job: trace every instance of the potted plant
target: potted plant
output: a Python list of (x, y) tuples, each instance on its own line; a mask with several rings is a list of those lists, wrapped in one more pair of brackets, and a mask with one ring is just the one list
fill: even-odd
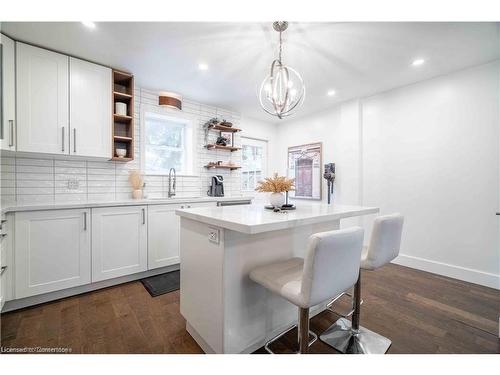
[(279, 176), (276, 172), (272, 178), (266, 178), (262, 181), (258, 181), (258, 186), (255, 190), (259, 192), (267, 192), (271, 193), (270, 198), (270, 203), (273, 207), (277, 207), (281, 208), (285, 203), (285, 197), (283, 193), (295, 190), (294, 183), (294, 179), (290, 179), (283, 176)]

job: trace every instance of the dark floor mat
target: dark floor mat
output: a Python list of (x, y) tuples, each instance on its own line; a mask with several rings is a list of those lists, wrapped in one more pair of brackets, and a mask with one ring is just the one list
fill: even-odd
[(154, 297), (174, 291), (180, 289), (180, 271), (174, 271), (162, 274), (145, 278), (140, 280), (146, 289), (152, 297)]

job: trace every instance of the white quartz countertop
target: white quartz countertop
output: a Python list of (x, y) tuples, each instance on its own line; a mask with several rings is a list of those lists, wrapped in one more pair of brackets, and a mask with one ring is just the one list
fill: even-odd
[(187, 203), (206, 202), (233, 201), (242, 201), (253, 200), (254, 197), (250, 196), (224, 197), (210, 197), (179, 197), (160, 199), (148, 199), (134, 200), (134, 199), (115, 201), (99, 201), (93, 202), (89, 201), (69, 202), (49, 204), (12, 205), (1, 208), (1, 213), (4, 214), (11, 212), (30, 211), (47, 210), (66, 209), (89, 208), (106, 207), (125, 206), (146, 205), (175, 204)]
[(217, 207), (205, 207), (176, 210), (176, 214), (182, 217), (231, 230), (248, 234), (252, 234), (284, 229), (310, 224), (314, 224), (329, 221), (370, 214), (375, 214), (379, 212), (379, 208), (373, 207), (368, 207), (318, 203), (312, 203), (298, 202), (296, 210), (288, 211), (285, 213), (275, 212), (266, 209), (260, 204)]

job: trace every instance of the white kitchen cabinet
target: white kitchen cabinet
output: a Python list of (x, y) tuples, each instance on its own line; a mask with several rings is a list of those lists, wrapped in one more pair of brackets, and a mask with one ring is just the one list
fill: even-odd
[(17, 151), (34, 152), (57, 154), (69, 154), (69, 91), (68, 56), (21, 43), (16, 43), (17, 120)]
[(110, 68), (74, 58), (70, 58), (69, 64), (70, 80), (70, 145), (69, 154), (74, 155), (111, 158), (112, 96), (112, 72)]
[(4, 304), (12, 299), (13, 295), (12, 290), (12, 280), (13, 270), (12, 266), (13, 262), (12, 249), (13, 239), (12, 226), (12, 215), (2, 215), (0, 225), (0, 312), (2, 309)]
[(180, 228), (179, 226), (180, 222), (179, 217), (175, 214), (175, 210), (181, 208), (185, 208), (209, 206), (215, 206), (216, 202), (203, 202), (199, 203), (171, 204), (149, 206), (148, 211), (148, 269), (154, 269), (180, 263), (180, 247), (179, 238)]
[(15, 298), (17, 299), (91, 283), (91, 259), (89, 213), (89, 209), (70, 209), (27, 212), (19, 212), (15, 214)]
[(0, 33), (1, 63), (1, 74), (0, 78), (1, 92), (1, 97), (2, 103), (0, 111), (0, 149), (15, 151), (16, 148), (15, 143), (15, 73), (15, 42), (11, 39)]
[(147, 270), (147, 206), (125, 206), (123, 207), (116, 207), (96, 208), (92, 209), (92, 281), (94, 282), (127, 275)]

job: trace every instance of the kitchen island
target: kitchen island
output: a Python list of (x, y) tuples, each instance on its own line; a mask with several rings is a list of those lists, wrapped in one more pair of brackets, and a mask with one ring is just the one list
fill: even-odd
[[(186, 329), (206, 353), (249, 353), (261, 347), (268, 340), (295, 323), (297, 319), (297, 308), (282, 298), (270, 293), (249, 279), (248, 274), (255, 267), (297, 256), (304, 257), (309, 236), (314, 233), (338, 229), (342, 219), (378, 213), (378, 208), (310, 203), (297, 203), (297, 210), (276, 213), (256, 204), (242, 206), (208, 207), (176, 210), (180, 219), (180, 249), (181, 265), (180, 310), (186, 321)], [(311, 316), (323, 310), (326, 306), (318, 305), (311, 309)]]

